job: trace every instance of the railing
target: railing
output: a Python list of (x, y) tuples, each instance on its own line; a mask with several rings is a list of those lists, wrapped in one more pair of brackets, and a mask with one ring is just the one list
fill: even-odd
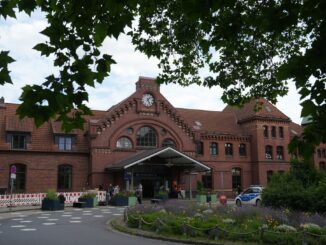
[[(34, 206), (41, 205), (42, 201), (45, 197), (47, 193), (28, 193), (24, 194), (14, 194), (0, 195), (0, 207), (17, 206)], [(68, 206), (73, 204), (73, 202), (77, 202), (79, 197), (85, 192), (58, 192), (58, 195), (63, 194), (66, 199), (64, 204)], [(105, 201), (106, 199), (106, 192), (104, 191), (98, 191), (97, 193), (97, 197), (98, 201)]]

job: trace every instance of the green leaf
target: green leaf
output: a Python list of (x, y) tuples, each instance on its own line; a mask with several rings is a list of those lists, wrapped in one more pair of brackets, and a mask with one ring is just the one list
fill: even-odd
[(316, 106), (311, 100), (307, 100), (301, 103), (302, 107), (301, 116), (304, 117), (310, 116), (314, 115), (316, 107)]
[(94, 38), (95, 44), (96, 46), (100, 46), (104, 40), (107, 34), (107, 25), (103, 24), (104, 23), (100, 23), (95, 25), (95, 33)]

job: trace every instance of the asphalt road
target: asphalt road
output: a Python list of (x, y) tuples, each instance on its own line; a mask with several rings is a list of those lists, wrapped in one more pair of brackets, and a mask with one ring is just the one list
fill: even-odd
[(123, 208), (111, 207), (100, 207), (89, 209), (77, 209), (69, 208), (63, 211), (54, 211), (50, 212), (42, 211), (29, 211), (8, 213), (0, 214), (0, 245), (69, 245), (73, 244), (84, 245), (143, 245), (156, 244), (154, 245), (167, 244), (181, 244), (175, 243), (148, 239), (146, 238), (132, 236), (121, 233), (108, 230), (106, 223), (113, 218), (119, 216), (123, 215)]

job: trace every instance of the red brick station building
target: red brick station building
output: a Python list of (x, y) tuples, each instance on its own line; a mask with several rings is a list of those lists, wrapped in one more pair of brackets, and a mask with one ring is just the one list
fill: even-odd
[[(87, 118), (84, 130), (75, 130), (69, 133), (63, 133), (60, 122), (53, 121), (46, 123), (39, 128), (35, 127), (31, 119), (19, 120), (15, 113), (18, 105), (0, 100), (0, 189), (3, 193), (9, 190), (11, 165), (15, 165), (17, 170), (14, 185), (14, 192), (23, 192), (27, 193), (44, 192), (50, 188), (55, 188), (59, 191), (79, 191), (86, 188), (95, 188), (101, 186), (106, 189), (110, 184), (119, 185), (121, 189), (133, 190), (137, 184), (142, 183), (144, 197), (153, 197), (161, 186), (172, 189), (174, 185), (179, 185), (187, 192), (196, 189), (196, 181), (201, 180), (205, 187), (214, 191), (231, 195), (238, 185), (245, 188), (252, 184), (266, 185), (272, 173), (287, 171), (289, 167), (290, 156), (287, 150), (287, 146), (292, 136), (302, 133), (302, 127), (294, 123), (285, 115), (268, 101), (261, 99), (262, 109), (257, 112), (253, 110), (256, 100), (239, 109), (228, 106), (222, 111), (211, 111), (176, 108), (160, 93), (160, 88), (152, 78), (140, 77), (136, 85), (136, 91), (130, 96), (106, 111), (93, 110), (93, 115)], [(315, 161), (316, 167), (325, 168), (326, 159), (325, 147), (316, 149)]]

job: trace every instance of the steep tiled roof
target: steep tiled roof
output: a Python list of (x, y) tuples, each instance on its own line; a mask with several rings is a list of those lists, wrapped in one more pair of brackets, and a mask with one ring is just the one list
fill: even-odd
[(241, 129), (237, 123), (235, 116), (232, 112), (225, 112), (213, 111), (199, 110), (189, 109), (177, 108), (177, 110), (183, 118), (185, 118), (189, 124), (193, 127), (194, 130), (201, 131), (214, 132), (232, 134), (238, 134), (242, 133)]
[(25, 119), (20, 120), (18, 116), (14, 115), (10, 115), (6, 116), (6, 131), (25, 132), (32, 132), (33, 130), (33, 123), (32, 119), (28, 118), (23, 118)]
[[(260, 98), (259, 100), (254, 99), (252, 100), (241, 108), (236, 107), (228, 106), (222, 111), (225, 112), (231, 112), (235, 113), (236, 116), (239, 122), (255, 118), (258, 118), (282, 120), (290, 121), (289, 117), (288, 117), (273, 105), (265, 99), (264, 98)], [(257, 103), (261, 105), (261, 109), (257, 111), (254, 110)]]

